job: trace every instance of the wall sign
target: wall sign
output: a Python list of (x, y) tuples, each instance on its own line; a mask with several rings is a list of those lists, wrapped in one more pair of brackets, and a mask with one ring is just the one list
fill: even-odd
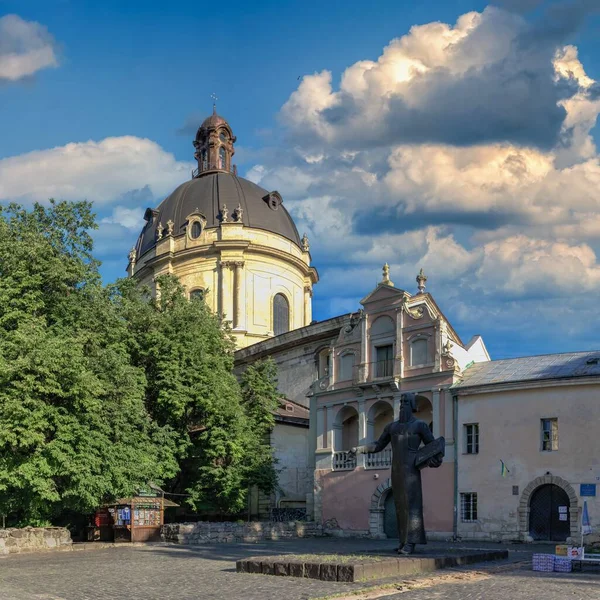
[(596, 495), (596, 484), (581, 484), (580, 487), (580, 496), (590, 496), (595, 497)]

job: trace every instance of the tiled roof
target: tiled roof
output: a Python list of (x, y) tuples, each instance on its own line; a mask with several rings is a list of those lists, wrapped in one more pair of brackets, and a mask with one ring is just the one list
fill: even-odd
[(462, 381), (452, 385), (453, 389), (506, 383), (530, 381), (595, 376), (600, 376), (600, 351), (580, 352), (542, 355), (475, 363), (470, 366), (464, 371)]

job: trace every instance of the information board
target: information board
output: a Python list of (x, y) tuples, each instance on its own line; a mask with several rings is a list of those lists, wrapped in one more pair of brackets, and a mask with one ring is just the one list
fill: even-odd
[(596, 484), (581, 484), (580, 487), (580, 496), (588, 496), (595, 497), (596, 495)]

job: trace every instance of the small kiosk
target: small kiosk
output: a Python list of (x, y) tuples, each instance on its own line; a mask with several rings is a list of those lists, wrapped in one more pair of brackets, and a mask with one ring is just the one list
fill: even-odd
[(164, 498), (164, 491), (156, 486), (150, 485), (148, 490), (139, 490), (135, 496), (118, 499), (108, 504), (96, 513), (94, 531), (87, 534), (90, 541), (95, 540), (121, 542), (144, 542), (161, 540), (161, 527), (164, 522), (164, 509), (168, 507), (178, 507), (176, 503)]

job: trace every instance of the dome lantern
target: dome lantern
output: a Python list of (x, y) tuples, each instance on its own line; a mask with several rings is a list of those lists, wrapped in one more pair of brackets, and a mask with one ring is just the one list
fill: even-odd
[(194, 156), (198, 163), (198, 168), (193, 173), (193, 178), (200, 177), (205, 173), (217, 171), (236, 172), (231, 160), (235, 152), (234, 145), (236, 139), (227, 121), (216, 113), (216, 105), (213, 104), (213, 114), (204, 121), (198, 130), (193, 144), (196, 150)]

